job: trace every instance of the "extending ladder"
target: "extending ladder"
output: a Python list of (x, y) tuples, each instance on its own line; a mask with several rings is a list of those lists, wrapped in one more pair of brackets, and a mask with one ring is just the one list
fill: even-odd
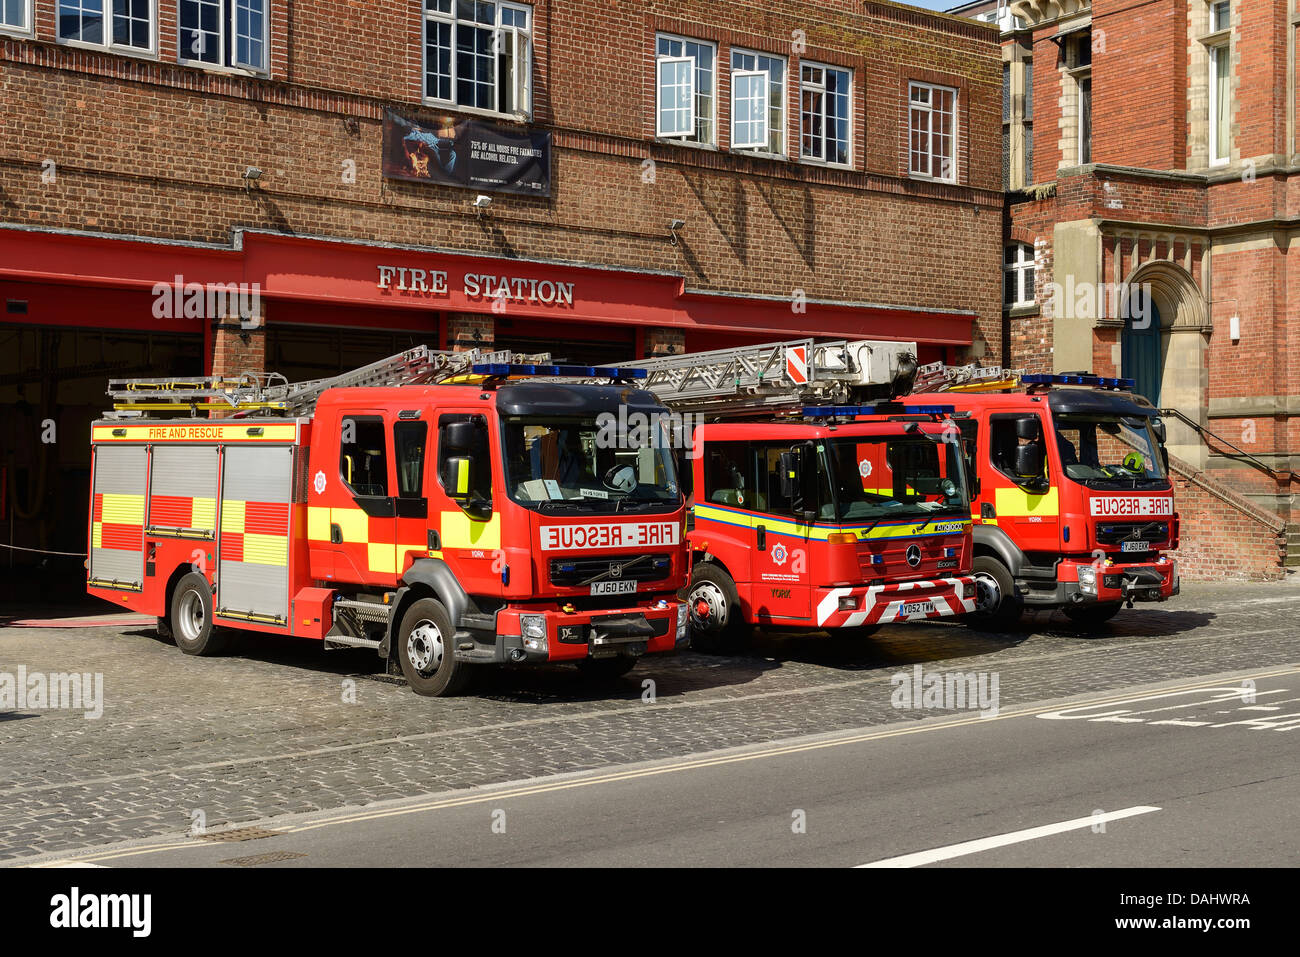
[(113, 400), (117, 418), (170, 412), (196, 415), (202, 411), (216, 410), (294, 416), (310, 415), (323, 392), (336, 388), (385, 387), (433, 384), (473, 375), (474, 365), (498, 363), (549, 362), (549, 354), (525, 356), (507, 352), (482, 353), (476, 350), (464, 352), (441, 351), (421, 345), (399, 354), (333, 377), (293, 383), (277, 373), (201, 377), (196, 379), (152, 378), (110, 380), (107, 393)]
[(700, 353), (687, 353), (619, 364), (621, 368), (642, 368), (649, 376), (637, 385), (654, 393), (659, 400), (675, 411), (717, 416), (798, 414), (804, 406), (891, 399), (911, 392), (917, 369), (916, 343), (849, 339), (820, 343), (808, 338)]

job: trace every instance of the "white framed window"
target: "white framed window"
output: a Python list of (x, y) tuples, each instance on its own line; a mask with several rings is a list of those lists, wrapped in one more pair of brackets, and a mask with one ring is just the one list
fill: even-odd
[[(674, 106), (672, 129), (679, 131), (672, 134), (659, 134), (683, 142), (716, 146), (716, 96), (717, 50), (715, 44), (660, 33), (656, 38), (656, 96), (657, 112), (662, 118), (664, 105), (671, 102)], [(682, 61), (691, 61), (689, 92), (691, 99), (691, 127), (688, 133), (682, 133), (681, 121), (684, 115), (678, 98), (688, 89), (682, 78)], [(659, 66), (665, 60), (679, 64), (666, 70)], [(672, 81), (671, 88), (663, 86), (666, 79)]]
[(769, 143), (769, 119), (770, 75), (763, 71), (732, 71), (732, 146), (736, 149), (765, 149)]
[(532, 115), (532, 8), (526, 5), (488, 0), (424, 0), (424, 99), (429, 102), (441, 103), (469, 110), (523, 117)]
[(957, 90), (950, 88), (926, 83), (910, 82), (909, 87), (909, 169), (910, 175), (946, 182), (957, 182), (956, 146), (957, 137), (956, 114)]
[(1231, 114), (1232, 92), (1231, 47), (1231, 3), (1227, 0), (1210, 3), (1209, 16), (1210, 37), (1205, 41), (1209, 60), (1209, 159), (1211, 166), (1229, 163), (1231, 156)]
[[(733, 149), (749, 149), (777, 156), (786, 155), (786, 79), (787, 67), (784, 58), (734, 48), (731, 53), (732, 87), (732, 109), (733, 125), (731, 145)], [(756, 81), (752, 79), (743, 81), (744, 91), (750, 98), (750, 102), (745, 104), (747, 125), (745, 130), (747, 145), (742, 145), (736, 129), (738, 90), (736, 79), (739, 74), (765, 73), (767, 92), (765, 114), (766, 135), (762, 141), (758, 140), (757, 118), (754, 112), (758, 105), (754, 98)], [(758, 145), (749, 145), (750, 141)]]
[(800, 159), (840, 166), (850, 166), (852, 161), (852, 71), (809, 62), (801, 63), (800, 87)]
[(57, 36), (60, 41), (90, 45), (110, 50), (151, 53), (156, 50), (155, 37), (156, 10), (154, 0), (58, 0), (56, 9), (57, 17)]
[(1004, 306), (1009, 307), (1034, 305), (1035, 301), (1035, 258), (1034, 249), (1031, 245), (1023, 243), (1013, 243), (1006, 246), (1004, 258)]
[(32, 31), (31, 0), (0, 0), (0, 32), (9, 32), (30, 35)]
[(178, 59), (183, 62), (264, 72), (268, 72), (269, 0), (178, 0)]
[(695, 130), (695, 105), (694, 82), (696, 64), (694, 57), (660, 57), (656, 62), (657, 105), (656, 110), (656, 136), (663, 138), (691, 137)]

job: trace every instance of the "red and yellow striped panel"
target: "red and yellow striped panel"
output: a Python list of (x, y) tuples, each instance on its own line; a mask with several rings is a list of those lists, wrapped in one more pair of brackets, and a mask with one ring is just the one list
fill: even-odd
[(113, 493), (95, 493), (93, 497), (92, 516), (92, 548), (99, 548), (130, 551), (139, 551), (143, 545), (144, 517), (144, 495)]
[(282, 567), (287, 565), (291, 506), (287, 503), (267, 503), (224, 500), (222, 504), (220, 558), (227, 561)]

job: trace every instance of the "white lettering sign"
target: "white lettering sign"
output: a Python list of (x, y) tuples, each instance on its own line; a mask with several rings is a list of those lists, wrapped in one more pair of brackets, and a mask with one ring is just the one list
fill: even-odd
[(681, 527), (678, 522), (642, 522), (634, 523), (584, 525), (582, 524), (541, 526), (541, 547), (543, 551), (564, 550), (586, 550), (675, 545), (679, 543)]
[(1090, 499), (1090, 515), (1101, 517), (1136, 517), (1169, 516), (1173, 515), (1173, 501), (1172, 497), (1098, 496)]

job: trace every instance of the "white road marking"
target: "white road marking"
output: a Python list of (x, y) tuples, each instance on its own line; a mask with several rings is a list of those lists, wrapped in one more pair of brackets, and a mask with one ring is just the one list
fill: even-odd
[(857, 866), (861, 868), (911, 868), (1062, 833), (1092, 827), (1096, 825), (1161, 810), (1153, 806), (1136, 806), (1127, 809), (1009, 833), (882, 860)]
[(87, 868), (105, 868), (106, 865), (88, 862), (76, 861), (59, 861), (44, 864), (32, 865), (36, 868), (51, 869), (59, 869), (74, 868), (78, 869)]
[(1187, 727), (1197, 727), (1208, 726), (1212, 722), (1204, 721), (1193, 721), (1173, 719), (1150, 722), (1153, 725), (1167, 725)]
[[(1280, 706), (1262, 706), (1257, 705), (1253, 706), (1245, 706), (1239, 709), (1241, 711), (1277, 711), (1281, 710)], [(1229, 713), (1227, 712), (1219, 712), (1222, 713)]]

